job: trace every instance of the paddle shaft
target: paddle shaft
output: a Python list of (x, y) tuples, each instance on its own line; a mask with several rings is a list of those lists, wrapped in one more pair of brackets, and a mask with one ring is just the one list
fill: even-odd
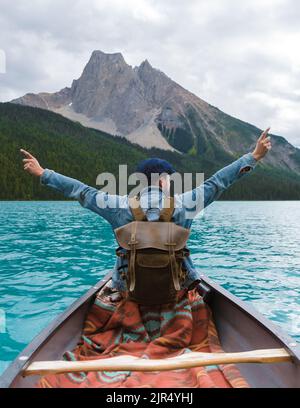
[(23, 376), (36, 375), (58, 374), (72, 372), (112, 371), (166, 371), (212, 365), (243, 363), (274, 363), (291, 361), (292, 357), (284, 348), (279, 349), (267, 349), (233, 353), (210, 353), (192, 352), (183, 354), (179, 356), (163, 359), (144, 359), (130, 355), (81, 361), (40, 361), (31, 363), (22, 373)]

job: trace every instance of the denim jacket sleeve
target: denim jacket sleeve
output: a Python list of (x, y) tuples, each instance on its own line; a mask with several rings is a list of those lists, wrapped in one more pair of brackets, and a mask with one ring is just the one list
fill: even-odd
[(214, 201), (218, 199), (222, 193), (232, 185), (236, 181), (248, 173), (256, 166), (257, 162), (251, 153), (249, 153), (244, 155), (229, 165), (220, 170), (195, 189), (182, 194), (180, 198), (184, 207), (195, 214), (194, 216)]
[(60, 192), (66, 197), (76, 199), (84, 207), (96, 213), (104, 218), (113, 225), (116, 217), (116, 212), (125, 205), (126, 207), (126, 197), (109, 194), (87, 185), (77, 180), (60, 174), (46, 168), (40, 179), (42, 185), (50, 187)]

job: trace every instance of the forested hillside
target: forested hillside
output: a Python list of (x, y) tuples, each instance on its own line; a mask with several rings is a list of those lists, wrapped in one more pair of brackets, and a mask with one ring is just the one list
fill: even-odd
[[(147, 157), (157, 156), (168, 160), (181, 172), (204, 172), (206, 178), (223, 166), (233, 161), (236, 157), (223, 155), (217, 159), (187, 155), (154, 149), (148, 150), (136, 145), (132, 145), (124, 139), (113, 137), (100, 131), (86, 128), (59, 115), (45, 110), (1, 102), (0, 107), (0, 200), (62, 199), (63, 197), (40, 185), (38, 180), (31, 177), (23, 171), (23, 166), (19, 149), (23, 148), (33, 153), (40, 161), (41, 165), (82, 181), (90, 185), (94, 186), (98, 174), (105, 171), (118, 174), (118, 164), (129, 164), (129, 172), (133, 171), (137, 162)], [(259, 164), (254, 173), (238, 183), (222, 196), (223, 199), (244, 199), (251, 200), (280, 199), (285, 200), (300, 199), (300, 177), (294, 173)]]

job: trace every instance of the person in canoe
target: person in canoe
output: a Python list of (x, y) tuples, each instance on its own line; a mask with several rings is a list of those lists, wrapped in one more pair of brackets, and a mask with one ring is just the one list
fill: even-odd
[[(44, 169), (32, 154), (22, 149), (24, 170), (30, 174), (40, 178), (41, 183), (62, 193), (65, 197), (78, 200), (81, 205), (99, 215), (108, 221), (115, 232), (116, 238), (120, 246), (117, 251), (117, 258), (112, 278), (112, 292), (115, 291), (116, 298), (125, 293), (138, 303), (147, 305), (171, 302), (176, 300), (176, 294), (183, 290), (192, 290), (200, 280), (199, 274), (194, 267), (186, 246), (188, 235), (193, 220), (197, 213), (220, 197), (220, 195), (234, 183), (252, 170), (271, 148), (271, 143), (268, 129), (262, 133), (257, 142), (254, 151), (245, 155), (217, 172), (198, 187), (188, 192), (170, 197), (170, 176), (176, 171), (168, 161), (155, 158), (145, 160), (138, 165), (137, 171), (145, 175), (149, 184), (135, 197), (112, 195), (87, 185), (77, 180), (65, 176), (48, 169)], [(150, 178), (154, 174), (159, 174), (155, 182)], [(200, 202), (202, 203), (196, 211), (190, 211)]]

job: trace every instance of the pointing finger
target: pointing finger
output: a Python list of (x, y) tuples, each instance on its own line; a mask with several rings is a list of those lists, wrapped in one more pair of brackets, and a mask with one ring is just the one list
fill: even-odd
[(269, 132), (271, 128), (270, 127), (266, 129), (261, 135), (259, 139), (260, 140), (261, 140), (265, 139), (268, 134), (268, 132)]
[(28, 159), (34, 159), (34, 157), (27, 151), (23, 149), (20, 149), (20, 152), (25, 155)]
[(269, 132), (271, 128), (269, 127), (264, 131), (263, 135), (264, 133), (264, 137), (267, 137)]

